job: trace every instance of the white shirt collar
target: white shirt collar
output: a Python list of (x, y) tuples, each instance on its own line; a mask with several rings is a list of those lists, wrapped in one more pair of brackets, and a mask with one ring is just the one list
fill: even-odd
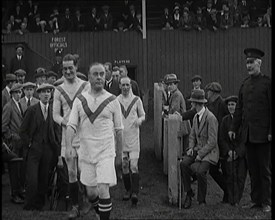
[[(40, 100), (40, 105), (43, 113), (45, 107), (45, 103), (44, 105)], [(48, 109), (49, 103), (47, 103), (46, 105), (47, 111)]]
[(204, 106), (203, 107), (197, 114), (198, 116), (199, 114), (199, 121), (201, 121), (203, 115), (206, 109)]
[[(28, 99), (25, 95), (25, 97), (27, 103)], [(33, 97), (30, 97), (30, 101), (31, 101)]]

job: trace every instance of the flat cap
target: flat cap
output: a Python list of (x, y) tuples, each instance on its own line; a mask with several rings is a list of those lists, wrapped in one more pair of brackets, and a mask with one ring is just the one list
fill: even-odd
[(231, 102), (229, 101), (237, 103), (238, 99), (238, 96), (234, 95), (230, 96), (229, 96), (225, 99), (225, 103), (228, 104), (228, 102)]
[(31, 82), (27, 82), (22, 85), (23, 89), (29, 87), (36, 87), (36, 84), (35, 84)]
[(9, 73), (7, 74), (6, 75), (6, 79), (5, 77), (6, 82), (16, 81), (17, 79), (15, 74)]
[(17, 91), (22, 90), (22, 84), (16, 83), (15, 83), (10, 90), (10, 93)]
[(205, 90), (209, 90), (214, 92), (219, 93), (222, 91), (222, 87), (221, 86), (218, 82), (212, 82), (206, 86)]
[(51, 90), (54, 89), (54, 86), (50, 84), (46, 83), (44, 83), (38, 87), (36, 91), (38, 92), (38, 93), (42, 91), (42, 90), (51, 89)]
[(54, 76), (57, 78), (58, 78), (57, 72), (56, 74), (55, 72), (50, 70), (51, 71), (49, 71), (46, 73), (47, 77)]
[(15, 48), (17, 51), (18, 48), (22, 48), (23, 51), (24, 49), (24, 48), (23, 44), (17, 44)]
[(265, 54), (264, 52), (259, 49), (255, 48), (246, 48), (244, 51), (245, 56), (246, 54), (246, 58), (257, 58), (261, 59)]
[(197, 80), (201, 80), (202, 82), (202, 77), (199, 75), (194, 75), (191, 80), (192, 82)]
[(13, 73), (16, 75), (26, 75), (26, 71), (22, 69), (18, 69)]

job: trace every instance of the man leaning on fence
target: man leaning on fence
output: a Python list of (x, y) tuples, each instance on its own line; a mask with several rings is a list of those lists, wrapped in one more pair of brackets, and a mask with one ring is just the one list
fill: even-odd
[(197, 89), (192, 92), (190, 100), (192, 107), (196, 109), (196, 114), (193, 120), (193, 124), (189, 138), (189, 146), (186, 150), (186, 155), (184, 155), (180, 164), (182, 180), (184, 187), (184, 191), (186, 192), (186, 196), (183, 208), (187, 209), (191, 207), (192, 199), (194, 193), (191, 187), (191, 176), (196, 175), (198, 182), (198, 188), (197, 199), (200, 205), (206, 204), (207, 182), (207, 172), (210, 168), (210, 164), (217, 164), (219, 157), (219, 151), (217, 139), (218, 137), (218, 122), (215, 116), (204, 105), (207, 101), (205, 98), (205, 94), (204, 90)]

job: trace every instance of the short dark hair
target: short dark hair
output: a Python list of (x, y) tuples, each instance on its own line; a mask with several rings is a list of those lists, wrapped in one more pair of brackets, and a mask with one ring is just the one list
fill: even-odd
[(70, 54), (66, 54), (63, 58), (63, 62), (66, 61), (73, 61), (74, 65), (77, 65), (78, 61), (77, 57), (74, 55)]

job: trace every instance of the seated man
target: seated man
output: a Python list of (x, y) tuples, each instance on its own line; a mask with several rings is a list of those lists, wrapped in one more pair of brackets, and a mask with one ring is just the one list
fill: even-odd
[(187, 148), (186, 155), (184, 155), (180, 164), (182, 180), (184, 187), (184, 191), (187, 193), (183, 208), (187, 209), (191, 207), (191, 203), (194, 193), (191, 187), (191, 177), (195, 174), (197, 178), (198, 182), (198, 190), (197, 199), (200, 205), (206, 203), (205, 199), (207, 190), (207, 178), (206, 174), (210, 167), (210, 164), (217, 164), (219, 157), (219, 150), (217, 141), (218, 135), (218, 122), (215, 116), (204, 105), (207, 101), (205, 98), (205, 92), (199, 89), (195, 89), (192, 93), (190, 99), (192, 107), (196, 109), (196, 114), (193, 120), (193, 124), (189, 138), (189, 147)]

